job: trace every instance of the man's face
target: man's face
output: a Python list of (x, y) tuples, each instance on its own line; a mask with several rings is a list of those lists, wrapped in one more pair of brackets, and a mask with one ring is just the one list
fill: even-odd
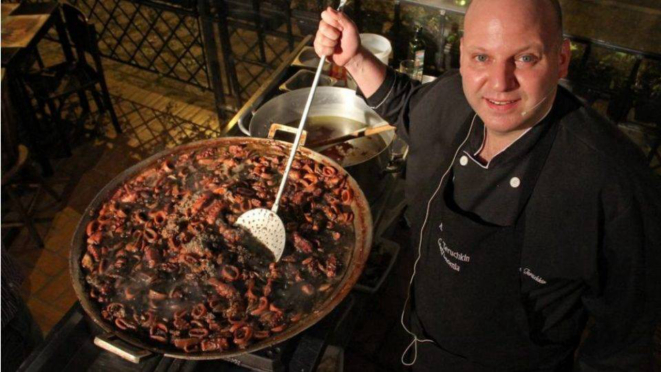
[(466, 18), (464, 36), (461, 42), (461, 72), (464, 92), (470, 104), (491, 132), (503, 134), (514, 133), (537, 123), (553, 104), (558, 80), (566, 75), (570, 54), (568, 41), (561, 43), (554, 32), (553, 19), (539, 2), (515, 0), (484, 0), (474, 2)]

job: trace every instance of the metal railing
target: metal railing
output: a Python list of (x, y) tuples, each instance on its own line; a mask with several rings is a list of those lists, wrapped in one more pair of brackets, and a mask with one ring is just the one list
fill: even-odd
[(116, 0), (71, 0), (72, 4), (80, 8), (97, 27), (99, 35), (99, 50), (104, 57), (205, 89), (211, 86), (208, 76), (204, 47), (199, 18), (195, 7), (182, 6), (145, 0), (136, 1)]
[[(222, 116), (229, 106), (236, 108), (254, 92), (258, 89), (261, 83), (283, 60), (302, 36), (294, 35), (292, 14), (289, 1), (283, 0), (264, 1), (253, 0), (249, 3), (232, 0), (225, 1), (203, 0), (69, 0), (72, 4), (80, 8), (97, 27), (100, 53), (106, 58), (207, 90), (214, 92), (218, 114)], [(226, 105), (228, 96), (234, 100), (233, 105)]]

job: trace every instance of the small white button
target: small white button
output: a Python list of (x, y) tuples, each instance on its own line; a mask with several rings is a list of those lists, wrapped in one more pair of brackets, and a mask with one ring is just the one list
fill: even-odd
[(467, 155), (466, 157), (465, 155), (460, 158), (460, 163), (462, 166), (466, 166), (468, 164), (468, 160)]
[(521, 182), (519, 178), (517, 177), (512, 177), (510, 181), (510, 186), (514, 188), (518, 188), (519, 187)]

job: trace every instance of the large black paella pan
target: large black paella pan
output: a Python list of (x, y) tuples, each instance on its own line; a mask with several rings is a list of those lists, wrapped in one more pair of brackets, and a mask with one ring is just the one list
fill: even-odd
[(328, 158), (305, 148), (299, 150), (280, 213), (287, 227), (288, 243), (282, 259), (276, 264), (247, 236), (236, 231), (232, 223), (241, 212), (259, 205), (269, 207), (275, 196), (290, 144), (272, 140), (253, 138), (221, 138), (192, 143), (159, 153), (123, 172), (102, 189), (85, 211), (72, 240), (70, 268), (74, 290), (87, 314), (104, 330), (135, 346), (172, 357), (191, 359), (210, 359), (225, 358), (275, 345), (296, 335), (316, 323), (342, 301), (359, 278), (369, 253), (372, 237), (371, 214), (363, 193), (354, 180), (339, 165)]

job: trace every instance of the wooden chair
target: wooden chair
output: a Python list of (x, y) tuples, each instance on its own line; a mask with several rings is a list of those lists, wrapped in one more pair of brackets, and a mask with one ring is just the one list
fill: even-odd
[[(70, 155), (70, 150), (66, 135), (63, 128), (62, 111), (68, 98), (75, 94), (83, 97), (87, 91), (91, 93), (101, 113), (108, 111), (117, 134), (122, 132), (109, 94), (100, 55), (97, 44), (97, 35), (94, 27), (80, 10), (63, 2), (62, 7), (65, 20), (66, 28), (75, 50), (75, 59), (74, 63), (66, 62), (47, 67), (38, 73), (27, 75), (25, 79), (39, 104), (42, 115), (47, 115), (44, 106), (48, 108), (49, 114), (55, 126), (66, 153)], [(85, 99), (81, 99), (81, 104), (85, 113), (89, 114), (89, 107)], [(93, 65), (88, 62), (88, 55), (92, 57)], [(100, 92), (96, 89), (100, 86)]]
[[(45, 246), (34, 224), (32, 217), (32, 211), (40, 191), (44, 189), (56, 202), (62, 202), (60, 197), (33, 168), (29, 153), (28, 148), (18, 142), (18, 137), (16, 129), (16, 114), (7, 94), (2, 94), (1, 125), (2, 167), (1, 188), (2, 198), (7, 198), (10, 202), (21, 219), (17, 221), (10, 221), (3, 218), (1, 224), (2, 228), (19, 227), (26, 226), (34, 242), (40, 247)], [(19, 192), (26, 188), (36, 188), (37, 192), (31, 204), (27, 207), (22, 203)], [(3, 79), (2, 84), (3, 93), (6, 92), (6, 80)]]
[[(33, 170), (27, 147), (19, 144), (18, 151), (18, 157), (14, 165), (7, 172), (3, 171), (2, 180), (2, 195), (7, 197), (19, 216), (20, 220), (14, 221), (3, 219), (1, 223), (2, 228), (20, 227), (24, 226), (28, 228), (29, 233), (34, 242), (41, 248), (45, 245), (34, 224), (32, 210), (34, 206), (40, 190), (43, 190), (51, 196), (58, 203), (62, 201), (59, 195)], [(37, 194), (28, 207), (24, 205), (19, 194), (16, 192), (26, 188), (36, 188)], [(28, 171), (34, 182), (27, 182), (18, 175), (22, 172)]]

